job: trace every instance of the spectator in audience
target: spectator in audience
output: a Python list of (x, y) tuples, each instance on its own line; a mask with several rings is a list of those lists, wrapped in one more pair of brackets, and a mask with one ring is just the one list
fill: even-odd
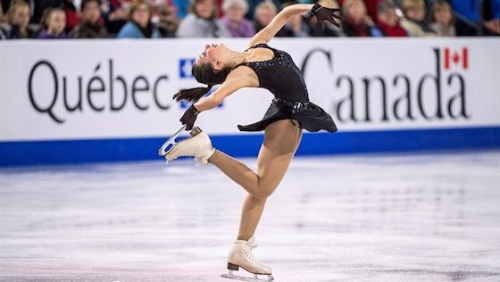
[[(269, 1), (265, 1), (257, 5), (255, 9), (254, 22), (255, 29), (256, 33), (257, 33), (269, 24), (276, 15), (277, 13), (277, 8), (273, 3)], [(275, 37), (293, 37), (294, 35), (293, 31), (291, 30), (285, 25), (278, 31)]]
[(3, 28), (2, 29), (2, 25), (6, 23), (7, 21), (5, 17), (3, 12), (3, 8), (1, 4), (0, 6), (0, 40), (4, 40), (7, 39), (7, 36)]
[(500, 19), (491, 19), (493, 20), (485, 21), (484, 24), (485, 30), (483, 35), (490, 36), (500, 36)]
[(189, 12), (189, 10), (190, 0), (172, 0), (173, 3), (177, 9), (176, 12), (177, 17), (180, 19), (182, 19), (186, 17)]
[(180, 23), (175, 36), (182, 38), (208, 38), (231, 37), (231, 35), (225, 27), (217, 18), (217, 12), (215, 0), (192, 0), (189, 13)]
[(107, 31), (103, 25), (101, 17), (100, 4), (100, 0), (82, 0), (81, 7), (82, 23), (76, 27), (70, 34), (70, 37), (75, 38), (107, 38)]
[(222, 8), (225, 14), (221, 19), (221, 22), (226, 28), (230, 33), (232, 37), (251, 37), (255, 34), (255, 30), (253, 24), (244, 17), (244, 16), (248, 9), (248, 3), (244, 0), (224, 0)]
[[(500, 35), (500, 0), (487, 0), (483, 1), (471, 0), (449, 0), (450, 3), (454, 11), (455, 21), (455, 25), (457, 36), (491, 35)], [(481, 19), (481, 9), (483, 13)]]
[(378, 13), (377, 11), (379, 3), (383, 1), (384, 0), (363, 0), (367, 9), (367, 13), (374, 22), (376, 22), (378, 18)]
[(9, 6), (8, 7), (10, 0), (0, 0), (0, 10), (5, 12), (6, 11), (8, 10)]
[(436, 32), (438, 36), (448, 37), (452, 37), (456, 36), (456, 30), (454, 24), (454, 18), (451, 6), (447, 1), (443, 0), (437, 0), (431, 5), (430, 18), (430, 25), (432, 29)]
[[(184, 19), (189, 13), (191, 5), (192, 0), (172, 0), (172, 4), (176, 7), (176, 12), (177, 18), (182, 19)], [(222, 17), (222, 0), (216, 0), (216, 9), (218, 17)]]
[(116, 37), (121, 38), (133, 38), (137, 39), (148, 38), (159, 38), (161, 37), (160, 33), (158, 29), (151, 21), (151, 8), (147, 0), (134, 0), (132, 4), (129, 9), (128, 18), (129, 18), (128, 22), (124, 25)]
[(175, 34), (180, 23), (180, 19), (176, 16), (176, 7), (172, 4), (167, 2), (156, 7), (157, 26), (163, 38), (164, 37), (175, 37)]
[[(305, 20), (309, 26), (310, 32), (310, 36), (315, 37), (344, 37), (346, 36), (341, 27), (338, 27), (329, 22), (324, 22), (324, 28), (317, 22), (317, 18), (311, 12), (305, 15)], [(336, 0), (321, 0), (321, 5), (328, 8), (337, 9), (341, 7)]]
[(0, 24), (3, 23), (5, 23), (7, 21), (4, 14), (2, 5), (0, 5)]
[(408, 35), (405, 29), (401, 27), (399, 17), (396, 12), (397, 7), (395, 3), (391, 0), (384, 0), (378, 4), (377, 9), (377, 19), (376, 24), (382, 32), (386, 37), (407, 37)]
[(425, 4), (424, 0), (403, 0), (402, 5), (402, 9), (404, 17), (401, 21), (401, 26), (407, 31), (410, 36), (417, 37), (425, 37), (434, 36), (438, 35), (435, 32), (425, 20), (426, 15)]
[(276, 8), (281, 6), (283, 2), (282, 0), (244, 0), (248, 3), (249, 7), (249, 8), (245, 16), (248, 20), (253, 21), (255, 17), (255, 14), (257, 6), (261, 3), (266, 2), (271, 2)]
[(480, 2), (476, 0), (449, 0), (454, 10), (459, 14), (469, 21), (476, 24), (479, 24), (480, 18)]
[(63, 0), (62, 9), (65, 11), (66, 15), (66, 32), (71, 32), (76, 26), (80, 25), (82, 20), (73, 0)]
[(31, 20), (30, 22), (36, 24), (40, 23), (44, 14), (47, 9), (53, 8), (57, 8), (61, 7), (63, 1), (61, 0), (33, 0), (35, 1), (30, 1), (32, 4), (31, 8), (33, 9)]
[(347, 36), (352, 37), (380, 37), (384, 35), (375, 25), (372, 19), (368, 16), (365, 4), (362, 0), (344, 0), (342, 8), (344, 20), (342, 24), (342, 27)]
[(45, 10), (45, 11), (42, 17), (40, 26), (41, 30), (37, 37), (41, 39), (63, 39), (68, 37), (65, 32), (66, 20), (66, 15), (64, 11), (60, 8), (49, 8)]
[(104, 20), (105, 26), (108, 34), (112, 35), (116, 35), (126, 23), (128, 19), (128, 6), (124, 5), (125, 1), (123, 0), (107, 0), (101, 4), (101, 13)]
[(25, 1), (21, 0), (13, 0), (10, 4), (9, 9), (7, 12), (7, 23), (2, 24), (0, 27), (2, 35), (6, 39), (15, 39), (32, 38), (35, 32), (29, 27), (30, 17), (30, 7)]

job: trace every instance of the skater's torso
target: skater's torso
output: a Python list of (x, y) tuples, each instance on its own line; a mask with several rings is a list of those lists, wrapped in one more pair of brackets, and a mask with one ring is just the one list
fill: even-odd
[(265, 48), (271, 50), (275, 56), (272, 59), (261, 61), (246, 62), (242, 64), (252, 69), (257, 75), (259, 82), (259, 87), (267, 89), (278, 98), (293, 102), (300, 102), (304, 103), (309, 101), (307, 89), (300, 69), (295, 64), (289, 54), (283, 51), (272, 48), (265, 44), (258, 44), (248, 49), (259, 48)]

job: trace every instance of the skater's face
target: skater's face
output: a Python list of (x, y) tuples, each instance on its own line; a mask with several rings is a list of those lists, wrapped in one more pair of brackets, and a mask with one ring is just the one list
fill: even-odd
[(221, 56), (223, 52), (224, 52), (226, 48), (224, 44), (207, 44), (205, 47), (204, 51), (200, 54), (196, 60), (196, 64), (200, 65), (203, 64), (210, 64), (215, 67), (220, 61)]

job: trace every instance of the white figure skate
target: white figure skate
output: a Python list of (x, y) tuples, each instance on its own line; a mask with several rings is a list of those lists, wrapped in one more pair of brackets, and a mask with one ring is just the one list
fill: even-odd
[[(173, 136), (166, 141), (159, 150), (159, 154), (165, 157), (167, 163), (178, 158), (182, 156), (193, 156), (197, 162), (197, 165), (205, 165), (208, 163), (208, 159), (212, 156), (215, 150), (212, 146), (210, 139), (207, 134), (203, 132), (199, 127), (194, 127), (190, 132), (191, 137), (182, 140), (177, 143), (175, 139), (182, 133), (186, 126), (183, 126), (180, 130), (176, 132)], [(166, 151), (170, 144), (172, 147)]]
[[(272, 269), (264, 265), (254, 258), (251, 250), (257, 246), (254, 243), (254, 237), (251, 237), (248, 241), (242, 240), (237, 240), (234, 244), (228, 255), (228, 266), (229, 274), (222, 274), (221, 277), (231, 279), (243, 281), (273, 281), (274, 279), (272, 275)], [(232, 271), (238, 271), (240, 267), (255, 276), (253, 277), (249, 277), (234, 275)], [(263, 275), (266, 277), (259, 277), (259, 275)]]

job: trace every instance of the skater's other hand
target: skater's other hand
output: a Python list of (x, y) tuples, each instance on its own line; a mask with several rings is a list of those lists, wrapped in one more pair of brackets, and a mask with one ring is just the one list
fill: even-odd
[(199, 111), (193, 105), (187, 109), (181, 118), (180, 121), (183, 125), (186, 125), (186, 130), (191, 130), (193, 127), (196, 120), (197, 116), (199, 113)]
[[(340, 27), (340, 23), (343, 19), (341, 12), (342, 11), (341, 9), (331, 8), (327, 8), (320, 5), (316, 3), (311, 10), (311, 11), (316, 17), (318, 22), (324, 30), (324, 21), (327, 21), (333, 24), (338, 27)], [(336, 21), (338, 20), (339, 22)]]

